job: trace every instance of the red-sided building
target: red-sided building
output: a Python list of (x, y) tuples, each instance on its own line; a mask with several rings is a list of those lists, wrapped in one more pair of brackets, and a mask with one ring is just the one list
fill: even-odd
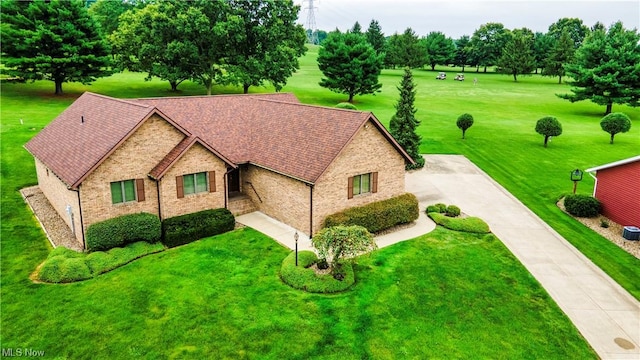
[(596, 178), (593, 196), (599, 200), (602, 204), (602, 214), (619, 224), (625, 226), (635, 226), (640, 227), (640, 155), (634, 157), (591, 168), (586, 170), (587, 172), (594, 173)]

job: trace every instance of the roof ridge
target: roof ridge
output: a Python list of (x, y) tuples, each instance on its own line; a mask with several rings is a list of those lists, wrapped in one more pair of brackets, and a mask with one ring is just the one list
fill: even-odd
[[(288, 94), (295, 96), (295, 94), (288, 92), (283, 92), (281, 93), (262, 93), (240, 94), (227, 94), (205, 95), (198, 95), (176, 96), (164, 96), (150, 97), (136, 98), (131, 100), (149, 100), (172, 99), (191, 99), (202, 98), (225, 97), (248, 97), (271, 96), (278, 96)], [(259, 99), (262, 100), (268, 100), (266, 99)]]
[(299, 103), (295, 103), (281, 100), (267, 99), (258, 98), (257, 100), (261, 101), (279, 103), (295, 105), (315, 108), (319, 108), (329, 110), (343, 111), (363, 114), (372, 115), (371, 111), (360, 110), (346, 109), (313, 104)]
[(145, 108), (154, 108), (154, 106), (149, 105), (132, 101), (124, 99), (116, 98), (109, 96), (101, 94), (99, 94), (87, 91), (87, 92), (83, 93), (83, 95), (90, 95), (98, 97), (105, 99), (114, 101)]

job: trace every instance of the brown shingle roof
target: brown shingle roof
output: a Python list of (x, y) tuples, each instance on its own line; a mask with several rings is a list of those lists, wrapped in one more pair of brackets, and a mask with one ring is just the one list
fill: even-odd
[[(185, 133), (188, 137), (175, 147), (149, 174), (153, 177), (159, 177), (191, 146), (197, 141), (227, 162), (232, 164), (251, 163), (313, 184), (367, 121), (371, 121), (396, 148), (408, 162), (413, 162), (371, 113), (314, 106), (300, 104), (293, 94), (280, 94), (176, 97), (139, 99), (126, 101), (89, 93), (85, 93), (30, 142), (25, 147), (70, 186), (75, 187), (153, 113), (157, 113)], [(84, 124), (79, 121), (82, 115), (85, 120)]]
[(82, 95), (36, 136), (25, 145), (26, 149), (43, 163), (70, 187), (74, 188), (96, 167), (110, 154), (136, 129), (157, 110), (148, 105), (104, 96), (87, 92)]

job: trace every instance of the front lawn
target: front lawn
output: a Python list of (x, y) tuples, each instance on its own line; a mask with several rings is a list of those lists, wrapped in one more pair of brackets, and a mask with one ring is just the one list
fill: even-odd
[(37, 264), (33, 260), (23, 265), (23, 271), (4, 272), (2, 291), (2, 347), (44, 350), (48, 357), (73, 358), (230, 358), (293, 359), (491, 358), (587, 359), (596, 357), (574, 327), (532, 277), (498, 240), (489, 235), (466, 234), (439, 228), (431, 234), (376, 251), (372, 255), (360, 258), (356, 267), (356, 284), (347, 292), (336, 295), (315, 295), (293, 289), (279, 280), (278, 271), (288, 251), (269, 238), (251, 229), (246, 228), (145, 257), (94, 279), (66, 285), (33, 284), (27, 278), (27, 270)]

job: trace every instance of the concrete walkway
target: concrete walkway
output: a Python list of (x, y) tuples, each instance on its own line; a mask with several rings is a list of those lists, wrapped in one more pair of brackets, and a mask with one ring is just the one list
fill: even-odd
[[(380, 248), (427, 233), (436, 226), (422, 211), (427, 205), (439, 202), (458, 205), (466, 214), (480, 217), (488, 223), (492, 231), (509, 249), (541, 284), (574, 324), (602, 359), (640, 359), (640, 303), (513, 196), (463, 156), (449, 155), (427, 155), (426, 168), (406, 174), (406, 190), (417, 195), (422, 213), (414, 226), (375, 238)], [(237, 217), (237, 221), (264, 233), (290, 248), (294, 248), (294, 229), (257, 212)], [(308, 235), (299, 233), (299, 250), (312, 249)]]
[(488, 223), (492, 231), (509, 249), (541, 284), (574, 324), (602, 359), (640, 359), (640, 303), (513, 196), (463, 156), (441, 155), (426, 156), (427, 167), (406, 175), (406, 190), (415, 193), (421, 203), (440, 202), (457, 205), (467, 214), (480, 217)]

